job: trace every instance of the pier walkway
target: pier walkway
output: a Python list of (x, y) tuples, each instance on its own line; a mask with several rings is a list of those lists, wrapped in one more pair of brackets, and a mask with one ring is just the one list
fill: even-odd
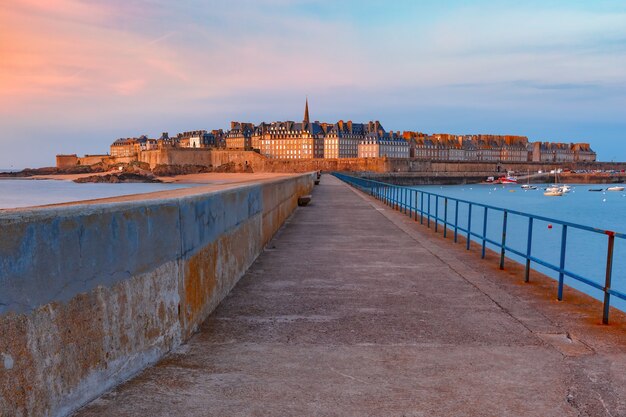
[(230, 294), (188, 343), (132, 380), (81, 409), (76, 416), (584, 416), (626, 416), (626, 334), (623, 325), (600, 326), (597, 305), (588, 314), (582, 298), (559, 304), (543, 293), (550, 283), (520, 284), (506, 272), (499, 272), (438, 235), (330, 176), (324, 175), (309, 207), (299, 208)]

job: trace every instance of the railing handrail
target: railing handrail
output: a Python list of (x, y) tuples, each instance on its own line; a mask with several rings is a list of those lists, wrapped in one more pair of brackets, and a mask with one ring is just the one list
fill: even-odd
[[(534, 214), (486, 204), (449, 196), (415, 188), (411, 188), (425, 194), (460, 202), (494, 210), (505, 212), (529, 218), (531, 217), (537, 220), (563, 225), (600, 234), (609, 235), (613, 235), (617, 238), (626, 239), (626, 233), (617, 232), (576, 223)], [(407, 187), (364, 178), (353, 177), (345, 174), (338, 173), (334, 173), (335, 176), (343, 176), (371, 182), (382, 186)]]
[[(358, 188), (367, 189), (371, 195), (398, 210), (412, 217), (414, 214), (416, 222), (419, 213), (422, 225), (426, 216), (428, 228), (434, 219), (436, 233), (440, 224), (444, 225), (443, 237), (447, 237), (448, 225), (454, 232), (454, 242), (457, 243), (459, 231), (466, 235), (466, 249), (470, 250), (472, 237), (482, 241), (482, 258), (485, 258), (486, 247), (487, 243), (500, 248), (500, 269), (504, 269), (506, 252), (512, 253), (526, 260), (525, 282), (529, 282), (530, 271), (532, 262), (559, 273), (557, 299), (561, 302), (563, 298), (564, 280), (566, 276), (591, 287), (604, 292), (603, 313), (602, 323), (608, 324), (610, 301), (612, 295), (626, 301), (626, 294), (611, 288), (614, 246), (615, 238), (626, 239), (626, 234), (597, 228), (542, 216), (471, 201), (422, 190), (339, 173), (332, 173), (338, 178)], [(565, 267), (566, 259), (567, 237), (569, 228), (581, 230), (608, 236), (608, 243), (605, 280), (604, 286)], [(558, 266), (532, 255), (532, 240), (534, 220), (538, 220), (561, 225), (561, 237), (560, 262)], [(507, 225), (508, 214), (516, 215), (528, 218), (527, 249), (525, 254), (522, 250), (515, 249), (506, 245)], [(487, 236), (488, 214), (489, 210), (503, 212), (501, 243)], [(484, 213), (482, 235), (472, 230), (472, 206), (483, 207)], [(467, 228), (461, 227), (458, 222), (459, 208), (459, 203), (468, 204), (468, 219)], [(454, 224), (448, 220), (448, 201), (455, 202)], [(439, 199), (444, 199), (444, 218), (439, 218)], [(406, 201), (407, 194), (414, 194), (415, 207)], [(431, 200), (433, 196), (435, 200), (435, 213), (431, 214)], [(420, 192), (420, 203), (418, 208), (417, 197)], [(423, 210), (426, 199), (427, 210)], [(404, 202), (400, 194), (404, 194)]]

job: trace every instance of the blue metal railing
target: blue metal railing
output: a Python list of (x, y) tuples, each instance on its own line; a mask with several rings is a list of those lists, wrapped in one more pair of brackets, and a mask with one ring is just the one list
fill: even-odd
[[(372, 180), (334, 173), (337, 178), (371, 195), (397, 210), (406, 214), (422, 224), (426, 221), (428, 228), (434, 222), (435, 233), (439, 231), (439, 225), (443, 226), (443, 238), (447, 237), (449, 230), (453, 232), (453, 239), (457, 244), (459, 234), (463, 233), (466, 238), (466, 249), (470, 250), (472, 238), (476, 238), (481, 244), (481, 258), (485, 258), (488, 243), (500, 249), (500, 269), (504, 269), (507, 252), (517, 255), (525, 260), (525, 282), (529, 282), (532, 262), (558, 273), (558, 290), (557, 297), (559, 301), (563, 300), (564, 277), (569, 277), (604, 293), (602, 323), (608, 324), (611, 295), (626, 301), (626, 294), (611, 288), (615, 239), (626, 239), (626, 234), (596, 228), (541, 216), (451, 197), (429, 192)], [(606, 235), (608, 239), (604, 286), (565, 268), (568, 229), (580, 230), (598, 235)], [(555, 265), (532, 254), (533, 225), (536, 220), (543, 221), (561, 226), (560, 252), (559, 265)], [(528, 218), (527, 242), (525, 252), (507, 245), (507, 228), (508, 218), (510, 214)], [(501, 239), (497, 241), (486, 236), (489, 212), (503, 212), (502, 220)], [(472, 210), (475, 206), (483, 209), (483, 226), (480, 234), (472, 229)], [(459, 207), (462, 203), (468, 206), (467, 228), (459, 225)], [(451, 201), (455, 206), (453, 222), (448, 219), (448, 207)], [(440, 217), (439, 208), (441, 199), (443, 202), (443, 217)], [(431, 202), (435, 199), (435, 211), (431, 213)]]

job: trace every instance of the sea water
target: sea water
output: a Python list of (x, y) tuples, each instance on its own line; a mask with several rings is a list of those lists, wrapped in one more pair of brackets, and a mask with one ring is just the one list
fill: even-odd
[(16, 208), (68, 202), (146, 193), (189, 187), (194, 185), (184, 184), (140, 183), (118, 183), (114, 184), (104, 183), (85, 183), (79, 184), (71, 181), (59, 180), (4, 179), (0, 179), (0, 209)]
[[(606, 192), (607, 185), (572, 185), (572, 191), (562, 197), (543, 196), (545, 185), (538, 184), (538, 190), (522, 190), (519, 185), (418, 186), (413, 188), (469, 201), (616, 232), (626, 233), (626, 192)], [(603, 286), (605, 281), (608, 240), (607, 234), (588, 232), (569, 227), (567, 231), (565, 269)], [(531, 255), (556, 266), (560, 265), (562, 225), (549, 221), (534, 220)], [(507, 220), (506, 245), (523, 253), (527, 252), (528, 218), (510, 213)], [(626, 239), (616, 238), (613, 265), (612, 288), (626, 294)], [(503, 212), (488, 209), (487, 237), (499, 243), (502, 238)], [(483, 207), (473, 206), (471, 220), (471, 231), (482, 234), (484, 222), (484, 211)], [(603, 299), (603, 292), (566, 276), (565, 283), (599, 299)], [(465, 230), (468, 225), (468, 205), (461, 203), (459, 207), (458, 225)], [(534, 263), (532, 268), (558, 280), (558, 272)], [(626, 311), (626, 302), (612, 296), (611, 305)], [(456, 204), (450, 202), (448, 208), (448, 221), (454, 222)], [(525, 259), (507, 252), (508, 257), (525, 265)], [(444, 218), (444, 201), (439, 199), (439, 217)], [(435, 214), (435, 199), (431, 197), (431, 214)], [(500, 252), (499, 248), (488, 243), (487, 247)], [(590, 192), (589, 189), (603, 188), (603, 192)], [(563, 298), (567, 299), (567, 287)], [(482, 243), (477, 237), (472, 240)]]

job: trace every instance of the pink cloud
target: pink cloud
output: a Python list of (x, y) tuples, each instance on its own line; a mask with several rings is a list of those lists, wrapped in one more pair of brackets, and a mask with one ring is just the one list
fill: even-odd
[(141, 91), (146, 84), (146, 80), (142, 79), (130, 79), (132, 80), (127, 80), (116, 83), (112, 85), (113, 90), (117, 94), (124, 96), (129, 96), (134, 95)]

